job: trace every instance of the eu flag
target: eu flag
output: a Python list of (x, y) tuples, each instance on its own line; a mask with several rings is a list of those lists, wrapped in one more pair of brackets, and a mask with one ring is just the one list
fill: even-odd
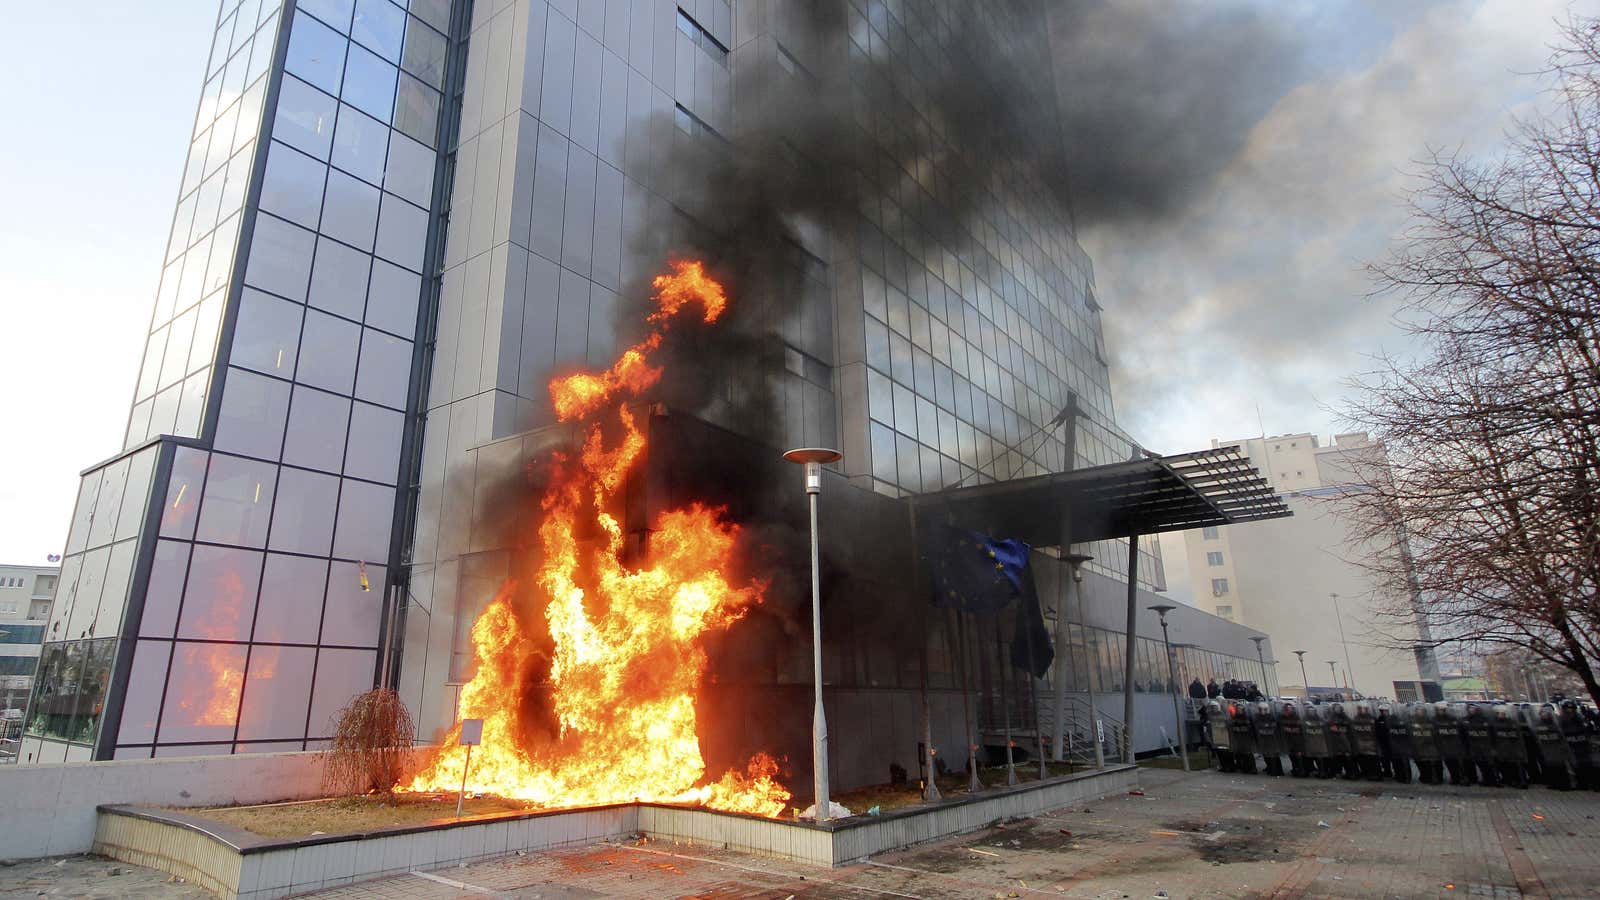
[(998, 540), (983, 534), (946, 526), (935, 534), (930, 562), (934, 606), (955, 608), (961, 611), (982, 614), (996, 613), (1016, 599), (1021, 599), (1011, 646), (1012, 664), (1039, 678), (1047, 671), (1053, 658), (1053, 649), (1044, 625), (1029, 561), (1031, 549), (1025, 542), (1013, 539)]
[(1020, 594), (1028, 559), (1028, 545), (1018, 540), (995, 540), (987, 535), (945, 526), (936, 534), (929, 560), (934, 591), (933, 604), (940, 607), (952, 607), (964, 612), (993, 613), (1005, 607)]

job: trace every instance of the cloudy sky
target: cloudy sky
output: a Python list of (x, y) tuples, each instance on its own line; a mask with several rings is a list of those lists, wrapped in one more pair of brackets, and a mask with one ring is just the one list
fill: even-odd
[[(1189, 3), (1119, 0), (1120, 6), (1183, 25), (1177, 41), (1113, 55), (1121, 60), (1180, 59), (1213, 80), (1179, 78), (1190, 90), (1168, 93), (1158, 76), (1136, 84), (1149, 102), (1232, 111), (1209, 176), (1158, 217), (1115, 220), (1088, 227), (1083, 241), (1093, 257), (1112, 350), (1119, 414), (1125, 427), (1150, 448), (1170, 452), (1208, 446), (1211, 438), (1293, 431), (1329, 432), (1345, 379), (1362, 367), (1364, 356), (1396, 344), (1385, 301), (1368, 299), (1362, 262), (1379, 257), (1404, 222), (1401, 203), (1412, 161), (1433, 147), (1492, 154), (1513, 115), (1530, 111), (1558, 17), (1597, 10), (1600, 0), (1449, 0), (1393, 3), (1382, 0), (1193, 0)], [(0, 6), (0, 32), (9, 36), (0, 161), (7, 176), (0, 209), (0, 405), (7, 434), (0, 451), (0, 562), (40, 563), (63, 545), (79, 471), (118, 451), (176, 192), (215, 10), (214, 0), (170, 0), (136, 5), (102, 1)], [(1194, 144), (1184, 133), (1143, 138), (1137, 150), (1158, 158)], [(1169, 581), (1182, 584), (1181, 543), (1168, 547)], [(1223, 97), (1194, 96), (1194, 84), (1215, 84)]]

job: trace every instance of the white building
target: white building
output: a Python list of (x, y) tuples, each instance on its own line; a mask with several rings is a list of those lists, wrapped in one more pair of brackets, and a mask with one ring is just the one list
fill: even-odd
[(59, 576), (59, 567), (0, 565), (0, 762), (10, 762), (14, 757), (14, 731), (20, 727), (22, 714), (27, 705), (43, 641), (50, 604)]
[[(1299, 696), (1311, 691), (1355, 690), (1367, 695), (1419, 700), (1426, 693), (1420, 682), (1439, 683), (1438, 667), (1431, 651), (1394, 649), (1417, 640), (1419, 632), (1414, 626), (1397, 635), (1393, 618), (1376, 616), (1374, 611), (1404, 600), (1382, 594), (1371, 575), (1354, 562), (1372, 550), (1353, 541), (1351, 524), (1342, 518), (1334, 502), (1341, 493), (1360, 489), (1355, 461), (1383, 453), (1364, 433), (1340, 434), (1326, 447), (1310, 432), (1215, 442), (1213, 446), (1239, 445), (1293, 510), (1293, 518), (1185, 532), (1184, 539), (1197, 607), (1269, 635), (1278, 655), (1279, 693)], [(1304, 650), (1304, 673), (1294, 650)]]

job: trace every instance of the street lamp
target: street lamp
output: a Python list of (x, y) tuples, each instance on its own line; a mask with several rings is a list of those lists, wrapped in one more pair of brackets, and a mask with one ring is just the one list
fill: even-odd
[[(1264, 636), (1254, 636), (1249, 638), (1254, 642), (1258, 657), (1258, 663), (1261, 673), (1262, 682), (1268, 682), (1262, 650), (1262, 646), (1267, 637)], [(1270, 688), (1270, 682), (1267, 686)]]
[[(1162, 631), (1169, 672), (1169, 686), (1176, 687), (1176, 675), (1173, 669), (1173, 661), (1166, 614), (1177, 607), (1170, 604), (1157, 604), (1146, 607), (1157, 613)], [(1176, 736), (1182, 751), (1182, 764), (1185, 772), (1190, 770), (1187, 754), (1187, 744), (1184, 721), (1181, 712), (1177, 693), (1173, 691), (1172, 696), (1176, 725)]]
[(1302, 649), (1292, 651), (1297, 655), (1302, 672), (1303, 682), (1305, 690), (1306, 700), (1309, 701), (1311, 696), (1310, 691), (1309, 679), (1306, 673), (1304, 662), (1304, 656), (1308, 651)]
[(1336, 660), (1328, 660), (1326, 661), (1330, 668), (1330, 676), (1335, 691), (1338, 691), (1339, 683), (1335, 667), (1336, 665)]
[[(1052, 734), (1055, 758), (1059, 763), (1067, 760), (1065, 744), (1065, 721), (1066, 666), (1061, 663), (1068, 648), (1067, 609), (1058, 610), (1055, 632), (1055, 667)], [(1104, 768), (1103, 751), (1100, 744), (1098, 711), (1095, 705), (1093, 668), (1086, 669), (1089, 677), (1087, 686), (1089, 706), (1091, 713), (1091, 733), (1095, 748), (1097, 768)], [(1080, 615), (1082, 611), (1082, 566), (1093, 559), (1091, 555), (1068, 553), (1058, 558), (1070, 567), (1073, 589), (1076, 593)], [(1080, 621), (1080, 626), (1087, 636), (1086, 625)], [(1092, 656), (1088, 662), (1091, 667), (1096, 663)]]
[(813, 751), (816, 823), (828, 822), (830, 809), (827, 761), (827, 732), (822, 693), (823, 679), (820, 622), (820, 590), (817, 499), (821, 489), (823, 464), (835, 462), (842, 458), (840, 451), (824, 448), (796, 448), (782, 454), (785, 460), (804, 466), (805, 491), (809, 499), (813, 637), (814, 690)]
[[(1353, 670), (1348, 643), (1346, 639), (1342, 621), (1342, 614), (1338, 602), (1340, 594), (1330, 592), (1329, 596), (1335, 605), (1336, 619), (1344, 652), (1346, 665), (1346, 681), (1353, 677)], [(1350, 685), (1353, 690), (1358, 690), (1354, 685)]]

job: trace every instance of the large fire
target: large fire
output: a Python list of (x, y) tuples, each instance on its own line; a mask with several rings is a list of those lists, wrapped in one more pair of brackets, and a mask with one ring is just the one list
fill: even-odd
[[(649, 363), (667, 325), (687, 307), (699, 306), (703, 323), (714, 323), (727, 305), (723, 289), (697, 262), (675, 262), (670, 272), (654, 279), (656, 309), (647, 319), (656, 328), (602, 373), (580, 373), (557, 379), (549, 385), (558, 419), (582, 425), (583, 444), (576, 456), (555, 457), (536, 535), (541, 554), (536, 580), (543, 606), (541, 623), (515, 601), (515, 584), (506, 584), (472, 627), (477, 672), (461, 692), (459, 717), (484, 719), (482, 744), (472, 754), (466, 789), (551, 806), (576, 806), (641, 800), (703, 804), (712, 808), (777, 816), (791, 794), (776, 781), (777, 764), (764, 753), (708, 784), (697, 731), (696, 694), (707, 662), (700, 637), (729, 626), (760, 600), (761, 584), (731, 584), (729, 574), (738, 528), (720, 518), (720, 510), (696, 504), (661, 514), (651, 527), (647, 558), (625, 562), (623, 529), (611, 510), (624, 478), (647, 444), (626, 404), (658, 382), (663, 371)], [(465, 755), (456, 725), (439, 753), (408, 787), (413, 790), (457, 790), (461, 785)], [(545, 690), (560, 733), (544, 740), (536, 723), (525, 721), (528, 694)], [(535, 684), (548, 655), (547, 684)], [(535, 639), (535, 628), (547, 629), (549, 642)], [(579, 540), (592, 531), (599, 539)]]

